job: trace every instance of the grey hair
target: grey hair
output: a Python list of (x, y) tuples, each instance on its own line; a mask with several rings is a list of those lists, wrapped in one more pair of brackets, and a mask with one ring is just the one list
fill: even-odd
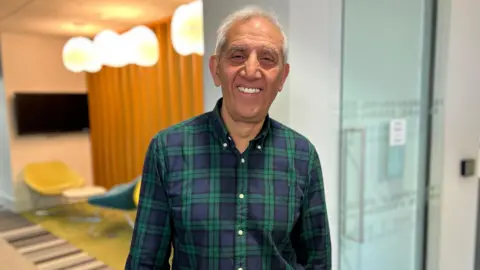
[(227, 36), (228, 32), (233, 25), (235, 23), (239, 21), (247, 21), (253, 18), (262, 18), (266, 19), (276, 26), (280, 31), (283, 37), (282, 51), (285, 64), (287, 63), (288, 55), (288, 40), (283, 28), (274, 12), (268, 12), (256, 6), (247, 6), (229, 15), (225, 18), (220, 26), (217, 31), (217, 37), (215, 49), (215, 53), (217, 56), (220, 55), (227, 41)]

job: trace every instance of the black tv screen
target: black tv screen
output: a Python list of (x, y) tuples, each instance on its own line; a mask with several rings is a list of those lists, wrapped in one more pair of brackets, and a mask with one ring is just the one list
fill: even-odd
[(14, 96), (14, 109), (16, 124), (17, 134), (21, 135), (34, 134), (45, 134), (50, 133), (88, 131), (89, 127), (88, 98), (88, 94), (52, 93), (16, 93)]

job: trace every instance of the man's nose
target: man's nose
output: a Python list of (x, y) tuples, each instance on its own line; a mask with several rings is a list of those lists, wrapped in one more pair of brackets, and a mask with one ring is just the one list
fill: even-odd
[(243, 71), (244, 78), (245, 77), (251, 79), (257, 79), (261, 77), (261, 75), (259, 69), (259, 62), (255, 53), (252, 53), (249, 57), (245, 63), (244, 73)]

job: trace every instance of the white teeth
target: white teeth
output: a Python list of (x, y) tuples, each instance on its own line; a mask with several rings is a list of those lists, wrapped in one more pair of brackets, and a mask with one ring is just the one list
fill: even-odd
[(241, 92), (252, 94), (260, 92), (260, 89), (256, 88), (250, 88), (242, 87), (238, 87), (238, 90)]

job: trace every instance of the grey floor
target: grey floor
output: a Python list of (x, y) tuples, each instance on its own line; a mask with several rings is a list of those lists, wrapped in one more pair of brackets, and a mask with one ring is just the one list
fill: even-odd
[(0, 210), (0, 232), (8, 231), (11, 230), (32, 225), (32, 223), (23, 217), (21, 216), (5, 210)]
[[(15, 267), (15, 270), (28, 270), (32, 269), (53, 270), (106, 270), (110, 268), (102, 262), (95, 259), (90, 256), (66, 241), (55, 236), (38, 225), (32, 223), (23, 217), (14, 213), (4, 210), (0, 210), (0, 254), (4, 251), (10, 254), (9, 260), (18, 265), (23, 264), (22, 268)], [(12, 270), (12, 268), (5, 268), (4, 258), (1, 258), (0, 270)]]

